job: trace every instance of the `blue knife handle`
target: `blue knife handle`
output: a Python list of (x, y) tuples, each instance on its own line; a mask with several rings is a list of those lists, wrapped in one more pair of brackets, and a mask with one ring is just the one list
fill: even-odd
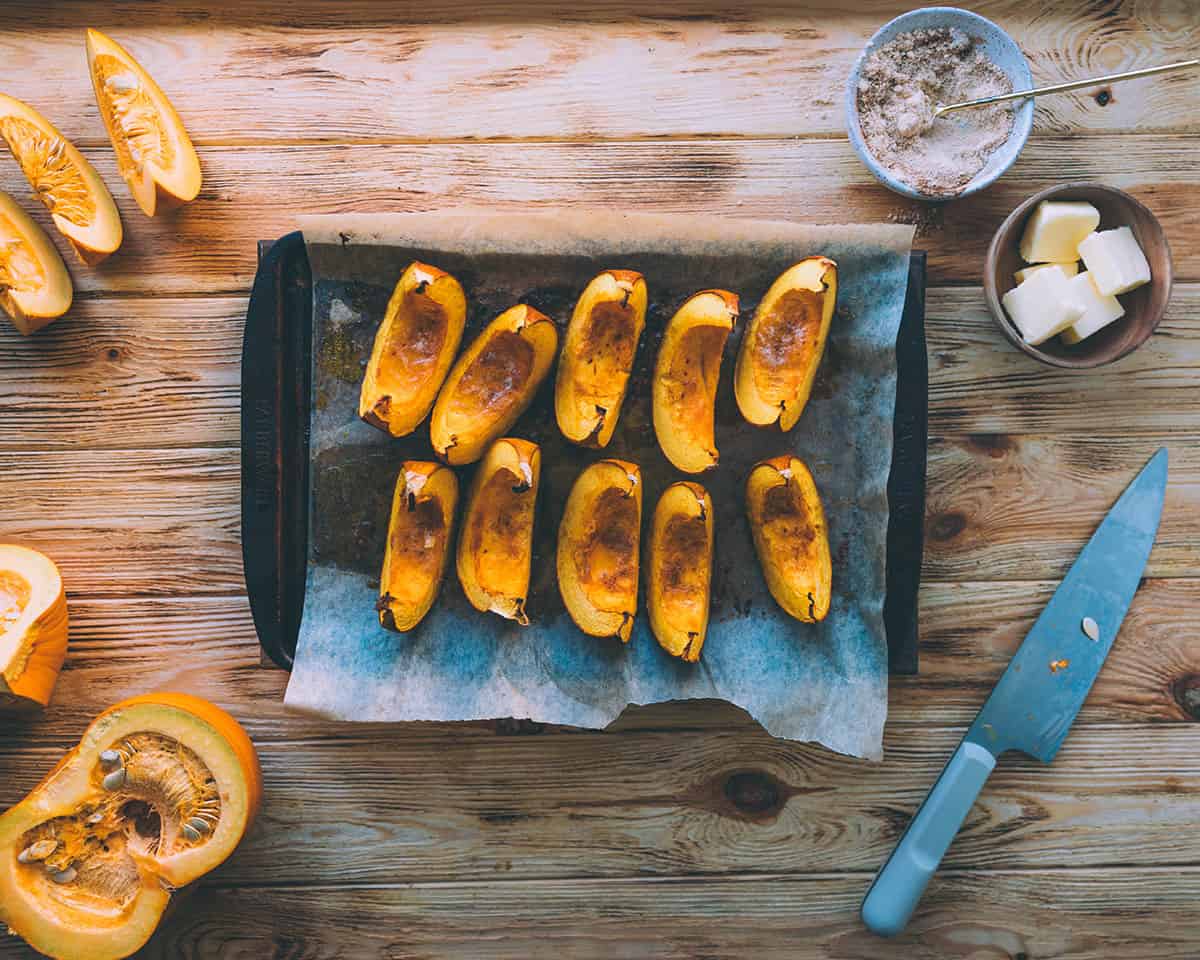
[(978, 744), (965, 740), (958, 747), (903, 835), (896, 848), (877, 876), (862, 904), (861, 915), (866, 927), (880, 936), (894, 936), (903, 930), (940, 862), (966, 817), (996, 763), (996, 756)]

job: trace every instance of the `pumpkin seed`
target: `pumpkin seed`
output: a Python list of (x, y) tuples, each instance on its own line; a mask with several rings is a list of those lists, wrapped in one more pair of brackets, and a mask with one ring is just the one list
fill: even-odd
[(1093, 641), (1099, 642), (1100, 637), (1099, 628), (1097, 623), (1092, 617), (1084, 617), (1082, 621), (1082, 629), (1086, 636)]
[(210, 822), (199, 816), (195, 816), (188, 820), (186, 826), (190, 826), (194, 830), (201, 834), (207, 833), (211, 828)]
[(65, 884), (74, 880), (77, 875), (77, 869), (73, 866), (69, 866), (64, 869), (59, 871), (50, 873), (50, 878), (56, 883), (61, 884)]
[(182, 833), (185, 838), (192, 842), (198, 841), (201, 837), (201, 833), (191, 825), (190, 821), (182, 826)]
[(35, 842), (21, 852), (18, 856), (18, 862), (27, 863), (44, 860), (52, 854), (58, 847), (58, 840), (47, 838)]
[(100, 823), (104, 818), (103, 812), (97, 811), (87, 818), (86, 823), (90, 825), (94, 825)]
[(102, 785), (106, 790), (113, 791), (120, 789), (126, 784), (126, 770), (122, 767), (107, 774), (102, 781)]
[(123, 766), (124, 762), (122, 755), (116, 749), (108, 749), (103, 751), (99, 755), (99, 761), (102, 769), (109, 771)]

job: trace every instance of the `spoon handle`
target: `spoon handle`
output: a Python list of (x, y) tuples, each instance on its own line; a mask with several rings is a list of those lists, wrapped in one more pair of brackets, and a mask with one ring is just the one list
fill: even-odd
[(1018, 91), (947, 105), (937, 104), (933, 116), (938, 117), (950, 111), (1018, 99), (1036, 97), (1044, 94), (1057, 93), (1108, 83), (1148, 76), (1169, 71), (1178, 70), (1200, 66), (1200, 58), (1098, 77), (1062, 83), (1033, 89)]

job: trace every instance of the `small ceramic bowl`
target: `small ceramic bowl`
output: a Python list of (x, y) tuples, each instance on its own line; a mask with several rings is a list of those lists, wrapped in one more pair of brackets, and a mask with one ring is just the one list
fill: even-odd
[(848, 78), (845, 107), (848, 134), (852, 145), (862, 161), (879, 181), (897, 193), (919, 200), (943, 202), (972, 194), (991, 184), (1010, 167), (1024, 146), (1032, 127), (1033, 100), (1016, 101), (1012, 131), (1004, 145), (990, 156), (988, 162), (962, 190), (952, 195), (928, 195), (899, 180), (883, 167), (870, 152), (862, 136), (857, 106), (857, 94), (860, 72), (867, 58), (879, 47), (901, 34), (922, 29), (957, 28), (980, 41), (988, 57), (1009, 76), (1014, 90), (1030, 89), (1033, 85), (1029, 66), (1019, 46), (1004, 30), (980, 15), (956, 7), (930, 7), (909, 12), (893, 19), (877, 31), (861, 53)]
[[(987, 256), (983, 279), (986, 298), (991, 312), (1008, 339), (1021, 350), (1040, 361), (1058, 367), (1079, 369), (1099, 367), (1123, 358), (1148, 339), (1162, 319), (1170, 297), (1173, 279), (1173, 266), (1169, 247), (1159, 222), (1151, 211), (1127, 193), (1102, 184), (1081, 182), (1055, 185), (1029, 197), (1012, 212), (994, 234)], [(1101, 212), (1100, 230), (1129, 226), (1147, 259), (1151, 272), (1151, 282), (1118, 297), (1126, 312), (1124, 316), (1076, 345), (1066, 345), (1057, 336), (1037, 346), (1026, 343), (1002, 307), (1001, 298), (1016, 285), (1013, 273), (1026, 265), (1019, 254), (1019, 245), (1027, 221), (1039, 203), (1045, 199), (1087, 201)]]

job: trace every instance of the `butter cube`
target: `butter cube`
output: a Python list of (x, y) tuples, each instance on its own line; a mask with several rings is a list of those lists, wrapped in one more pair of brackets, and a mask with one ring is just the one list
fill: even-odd
[(1074, 201), (1056, 201), (1048, 200), (1040, 203), (1027, 222), (1020, 246), (1020, 255), (1028, 263), (1055, 262), (1070, 262), (1078, 259), (1077, 249), (1080, 242), (1097, 228), (1100, 222), (1100, 213), (1091, 203)]
[(1074, 297), (1070, 285), (1071, 281), (1061, 270), (1042, 270), (1034, 273), (1023, 283), (1009, 291), (1002, 298), (1003, 306), (1026, 342), (1034, 345), (1039, 344), (1068, 328), (1083, 315), (1083, 305)]
[(1151, 272), (1145, 256), (1131, 230), (1127, 225), (1113, 230), (1092, 233), (1079, 244), (1078, 251), (1101, 294), (1114, 295), (1129, 291), (1146, 283), (1151, 279)]
[(1067, 262), (1065, 263), (1044, 263), (1032, 265), (1016, 271), (1014, 274), (1014, 278), (1017, 284), (1023, 283), (1030, 276), (1034, 273), (1049, 268), (1057, 268), (1062, 270), (1067, 277), (1074, 277), (1078, 272), (1079, 267), (1077, 262)]
[(1091, 272), (1085, 272), (1072, 278), (1068, 281), (1073, 297), (1083, 308), (1083, 315), (1062, 333), (1062, 341), (1068, 344), (1074, 344), (1095, 333), (1126, 314), (1124, 308), (1115, 296), (1101, 294), (1097, 288)]

